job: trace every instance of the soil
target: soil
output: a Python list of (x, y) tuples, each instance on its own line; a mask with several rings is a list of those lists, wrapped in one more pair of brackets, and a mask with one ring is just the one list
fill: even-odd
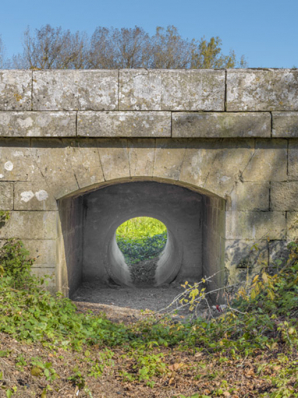
[[(89, 307), (93, 312), (105, 312), (108, 318), (114, 321), (121, 320), (129, 317), (130, 321), (141, 318), (144, 311), (149, 310), (149, 311), (165, 313), (164, 309), (168, 307), (180, 293), (184, 291), (180, 284), (172, 284), (160, 287), (145, 287), (141, 288), (117, 287), (100, 286), (87, 283), (84, 283), (75, 293), (71, 299), (76, 302), (79, 310), (84, 310)], [(177, 306), (173, 305), (170, 310), (174, 311), (173, 317), (182, 321), (187, 319), (191, 314), (187, 308), (183, 308), (176, 311)], [(203, 306), (201, 310), (206, 309)]]

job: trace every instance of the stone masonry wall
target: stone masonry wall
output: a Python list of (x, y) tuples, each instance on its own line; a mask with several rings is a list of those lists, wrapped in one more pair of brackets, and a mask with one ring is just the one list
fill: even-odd
[(54, 70), (48, 71), (0, 70), (0, 210), (10, 210), (11, 219), (0, 228), (0, 242), (12, 237), (21, 238), (36, 259), (35, 272), (41, 274), (56, 273), (57, 282), (51, 287), (67, 290), (65, 256), (58, 207), (59, 199), (73, 195), (78, 196), (104, 185), (127, 181), (150, 180), (171, 183), (190, 188), (210, 198), (221, 198), (226, 204), (224, 233), (216, 231), (214, 217), (211, 213), (205, 217), (210, 226), (210, 236), (219, 236), (224, 246), (226, 277), (231, 284), (248, 273), (256, 272), (262, 263), (274, 268), (276, 255), (286, 255), (286, 243), (298, 237), (298, 70), (238, 70), (102, 70), (86, 71)]

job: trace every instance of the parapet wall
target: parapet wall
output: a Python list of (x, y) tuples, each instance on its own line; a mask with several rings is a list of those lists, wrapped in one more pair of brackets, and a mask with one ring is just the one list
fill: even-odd
[[(66, 232), (62, 232), (59, 202), (64, 197), (77, 197), (108, 185), (137, 181), (151, 181), (179, 185), (203, 195), (206, 210), (202, 224), (209, 238), (206, 243), (204, 271), (224, 266), (227, 280), (231, 283), (249, 273), (257, 272), (262, 264), (274, 268), (276, 257), (286, 254), (286, 243), (298, 237), (298, 70), (249, 70), (102, 70), (0, 71), (0, 210), (10, 210), (11, 218), (0, 230), (0, 242), (12, 237), (21, 238), (36, 258), (35, 271), (40, 274), (55, 272), (56, 276), (55, 288), (65, 291), (70, 283), (64, 244), (79, 229), (78, 223)], [(211, 251), (219, 241), (218, 250)], [(224, 248), (224, 261), (220, 248)], [(75, 208), (67, 210), (71, 215)], [(225, 226), (222, 221), (225, 210)]]
[(89, 70), (73, 71), (68, 70), (30, 71), (0, 71), (0, 137), (110, 137), (161, 138), (245, 138), (260, 137), (265, 138), (276, 137), (289, 138), (297, 136), (298, 104), (298, 70), (118, 70)]

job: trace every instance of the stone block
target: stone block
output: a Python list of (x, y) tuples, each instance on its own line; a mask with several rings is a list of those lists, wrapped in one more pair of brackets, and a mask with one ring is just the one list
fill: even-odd
[(128, 148), (130, 169), (131, 177), (152, 177), (154, 168), (155, 151), (156, 139), (137, 139), (135, 140), (128, 140)]
[(32, 267), (31, 272), (33, 274), (39, 277), (44, 279), (44, 283), (43, 285), (44, 289), (49, 291), (54, 294), (57, 290), (56, 285), (56, 269), (54, 268), (43, 268), (45, 267), (40, 268), (36, 267)]
[(55, 268), (56, 260), (56, 240), (29, 240), (23, 239), (24, 247), (30, 252), (30, 257), (34, 259), (33, 267), (40, 268)]
[(212, 193), (224, 197), (231, 194), (235, 182), (239, 180), (239, 174), (245, 169), (253, 154), (254, 150), (254, 144), (253, 140), (238, 140), (232, 141), (224, 140), (222, 141), (210, 139), (211, 140), (188, 140), (183, 143), (185, 150), (180, 176), (180, 180), (194, 185), (203, 188)]
[(156, 145), (154, 167), (153, 176), (155, 177), (168, 178), (174, 180), (179, 180), (183, 160), (185, 152), (185, 148), (184, 147), (179, 140), (172, 139), (169, 146), (168, 140), (157, 140)]
[(253, 182), (237, 182), (231, 194), (231, 202), (229, 206), (229, 210), (236, 211), (236, 210), (243, 211), (249, 210), (250, 211), (269, 211), (269, 194), (270, 186), (269, 182), (265, 182), (261, 184)]
[(298, 140), (296, 139), (291, 139), (290, 141), (289, 139), (288, 156), (288, 173), (289, 177), (294, 179), (298, 179)]
[(226, 211), (226, 238), (229, 239), (257, 239), (255, 240), (268, 239), (274, 240), (277, 239), (285, 239), (286, 235), (286, 214), (283, 212), (277, 212), (269, 211), (271, 212), (233, 211)]
[(98, 148), (101, 163), (104, 177), (105, 181), (121, 178), (126, 178), (130, 177), (130, 170), (128, 148), (127, 139), (121, 139), (113, 140), (105, 139), (100, 141), (100, 145)]
[(235, 240), (226, 240), (225, 257), (225, 267), (228, 286), (237, 283), (244, 283), (252, 279), (256, 274), (260, 272), (261, 268), (268, 266), (268, 242), (265, 240), (244, 240), (239, 239)]
[(287, 248), (287, 244), (290, 242), (277, 240), (278, 241), (270, 241), (269, 244), (269, 271), (274, 272), (275, 272), (283, 266), (285, 265), (288, 259), (290, 254), (290, 250)]
[(32, 154), (32, 150), (30, 147), (30, 143), (29, 139), (18, 139), (2, 139), (0, 147), (0, 181), (28, 181), (33, 174), (35, 179), (38, 171), (33, 160)]
[[(55, 198), (51, 193), (47, 185), (45, 179), (44, 181), (34, 182), (15, 182), (14, 189), (14, 210), (57, 210), (57, 204)], [(56, 184), (59, 184), (58, 180)]]
[(13, 184), (8, 182), (0, 182), (0, 211), (3, 210), (12, 210), (13, 208)]
[(189, 138), (200, 137), (206, 138), (251, 137), (271, 137), (271, 118), (270, 113), (202, 113), (190, 113), (178, 112), (172, 114), (172, 133), (173, 137)]
[(120, 70), (119, 75), (119, 110), (182, 110), (197, 111), (201, 110), (208, 111), (224, 111), (225, 82), (225, 72), (221, 70), (155, 70), (135, 69), (137, 70)]
[(294, 241), (298, 239), (298, 212), (287, 212), (287, 240), (290, 241)]
[(76, 136), (76, 112), (0, 112), (0, 137), (67, 137)]
[(15, 110), (31, 110), (31, 101), (32, 75), (32, 71), (26, 70), (0, 70), (0, 110), (8, 111)]
[(244, 181), (285, 181), (287, 178), (287, 140), (278, 139), (272, 140), (267, 140), (257, 139), (254, 152), (245, 169), (241, 171), (241, 175), (240, 178)]
[(273, 69), (261, 70), (248, 69), (244, 70), (227, 70), (227, 111), (294, 111), (298, 110), (298, 70), (283, 69), (279, 70), (271, 70)]
[(171, 137), (171, 112), (139, 112), (79, 112), (78, 117), (78, 136), (101, 137)]
[(298, 210), (298, 181), (289, 181), (287, 182), (272, 182), (271, 189), (271, 206), (272, 210), (283, 211), (294, 211)]
[(72, 149), (72, 153), (70, 154), (70, 158), (72, 169), (75, 175), (77, 183), (80, 189), (100, 183), (105, 180), (104, 179), (102, 168), (98, 151), (98, 141), (90, 139), (86, 139), (78, 142)]
[(298, 112), (273, 112), (272, 115), (272, 124), (273, 122), (272, 135), (273, 137), (290, 138), (298, 138)]
[(243, 140), (231, 141), (226, 140), (218, 143), (216, 148), (211, 149), (211, 152), (214, 152), (214, 159), (209, 168), (207, 176), (204, 183), (204, 188), (210, 192), (224, 198), (230, 195), (243, 170), (245, 170), (250, 160), (253, 153), (253, 147), (254, 145), (253, 140)]
[(49, 196), (58, 199), (79, 189), (78, 183), (76, 178), (75, 171), (72, 166), (73, 147), (71, 146), (76, 144), (66, 140), (60, 140), (54, 138), (50, 139), (38, 140), (32, 139), (32, 160), (41, 174), (43, 183), (45, 183), (47, 187), (46, 191), (48, 192)]
[(57, 212), (53, 211), (12, 211), (10, 214), (10, 218), (0, 229), (0, 233), (1, 239), (7, 239), (12, 238), (33, 240), (38, 239), (45, 240), (49, 240), (56, 239), (57, 235)]
[(42, 71), (33, 71), (33, 110), (113, 110), (118, 109), (118, 70), (47, 70)]

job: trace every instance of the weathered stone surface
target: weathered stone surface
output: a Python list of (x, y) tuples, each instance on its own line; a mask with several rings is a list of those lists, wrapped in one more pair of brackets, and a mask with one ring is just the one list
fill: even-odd
[(281, 267), (285, 265), (289, 257), (290, 251), (287, 247), (287, 246), (289, 242), (285, 241), (281, 241), (277, 240), (278, 241), (270, 241), (269, 244), (269, 265), (271, 272), (277, 272)]
[(172, 114), (173, 127), (172, 136), (177, 138), (180, 137), (195, 138), (193, 137), (214, 138), (241, 137), (271, 137), (271, 114), (266, 112), (262, 113), (216, 113), (190, 113), (178, 112)]
[(211, 149), (211, 152), (214, 152), (214, 160), (210, 165), (204, 186), (209, 192), (216, 194), (223, 198), (225, 198), (231, 194), (236, 181), (239, 181), (239, 177), (250, 161), (253, 151), (253, 140), (247, 140), (217, 142), (217, 150)]
[(225, 72), (218, 70), (139, 70), (120, 70), (119, 74), (119, 110), (189, 110), (194, 111), (198, 110), (223, 111), (224, 107), (225, 79)]
[(49, 189), (45, 181), (41, 181), (37, 182), (16, 182), (14, 190), (14, 210), (57, 210), (57, 204), (55, 198), (49, 191)]
[(39, 268), (55, 268), (56, 264), (56, 240), (29, 240), (23, 239), (24, 246), (29, 251), (31, 259), (34, 258), (34, 267)]
[(132, 177), (140, 177), (138, 176), (152, 177), (154, 168), (155, 149), (156, 141), (155, 139), (137, 139), (135, 140), (128, 140), (128, 152), (129, 156), (130, 172)]
[(273, 112), (272, 115), (273, 128), (272, 129), (272, 136), (274, 137), (289, 138), (298, 138), (298, 112)]
[(231, 194), (231, 202), (229, 205), (229, 209), (234, 211), (238, 210), (263, 211), (269, 211), (269, 194), (270, 184), (267, 182), (262, 183), (246, 182), (237, 182)]
[(13, 208), (13, 185), (12, 183), (0, 182), (0, 211), (3, 210), (12, 210)]
[(113, 140), (105, 139), (100, 142), (100, 146), (98, 147), (104, 178), (106, 181), (121, 178), (125, 178), (130, 177), (130, 171), (128, 150), (127, 139), (118, 139), (117, 141)]
[(9, 111), (14, 110), (31, 110), (31, 98), (32, 76), (32, 71), (26, 70), (0, 70), (0, 110), (5, 110)]
[(287, 240), (290, 241), (294, 241), (298, 239), (298, 212), (287, 212)]
[(168, 178), (174, 180), (179, 180), (183, 160), (185, 152), (185, 149), (179, 140), (172, 139), (171, 142), (170, 149), (167, 143), (167, 140), (157, 140), (156, 146), (154, 166), (153, 176), (157, 177)]
[(260, 270), (262, 268), (268, 264), (268, 242), (265, 240), (243, 240), (240, 239), (236, 240), (226, 240), (225, 257), (225, 264), (227, 283), (230, 285), (239, 282), (244, 282), (256, 275)]
[(277, 212), (269, 211), (271, 212), (231, 211), (226, 211), (226, 239), (254, 239), (258, 240), (263, 239), (285, 239), (286, 235), (286, 214), (283, 212)]
[(113, 110), (118, 109), (118, 70), (51, 70), (49, 71), (33, 71), (33, 110)]
[(245, 169), (241, 171), (241, 175), (240, 178), (244, 181), (283, 181), (287, 179), (287, 141), (282, 139), (266, 140), (257, 139), (254, 152)]
[(2, 139), (0, 146), (0, 181), (27, 181), (32, 175), (35, 177), (38, 170), (36, 170), (33, 160), (32, 154), (32, 150), (30, 147), (30, 143), (29, 139)]
[(298, 210), (298, 181), (291, 181), (293, 182), (287, 181), (289, 182), (272, 182), (271, 189), (271, 206), (272, 210), (285, 211), (293, 211)]
[(291, 139), (290, 141), (289, 139), (288, 156), (288, 173), (290, 178), (298, 179), (298, 139)]
[(98, 151), (98, 147), (99, 143), (95, 140), (88, 139), (79, 142), (72, 148), (72, 152), (70, 156), (71, 165), (79, 188), (83, 188), (97, 184), (105, 180), (104, 179), (100, 158)]
[(59, 137), (76, 136), (76, 112), (0, 112), (0, 136), (5, 137)]
[(40, 268), (36, 267), (32, 267), (31, 272), (32, 273), (48, 282), (47, 287), (46, 287), (49, 292), (54, 293), (57, 291), (56, 286), (56, 269), (54, 268), (43, 268), (45, 267)]
[[(46, 139), (42, 140), (32, 139), (32, 160), (35, 164), (37, 169), (42, 175), (42, 181), (46, 184), (48, 195), (57, 199), (58, 199), (70, 193), (77, 191), (79, 188), (76, 177), (75, 172), (72, 167), (72, 162), (71, 162), (73, 153), (72, 142), (68, 140), (60, 140), (52, 138), (53, 139)], [(35, 182), (35, 178), (31, 180)]]
[(245, 140), (233, 141), (225, 140), (221, 141), (217, 140), (188, 140), (182, 145), (186, 148), (180, 175), (180, 180), (194, 185), (198, 187), (204, 188), (211, 193), (224, 197), (231, 194), (235, 182), (239, 180), (239, 175), (247, 166), (254, 152), (254, 144), (253, 140)]
[(57, 234), (57, 229), (56, 225), (57, 219), (57, 212), (53, 211), (12, 211), (10, 214), (10, 218), (0, 230), (1, 239), (6, 239), (13, 238), (33, 240), (38, 239), (47, 239), (51, 240), (56, 238)]
[(78, 117), (78, 136), (101, 137), (171, 137), (171, 112), (135, 112), (79, 112)]
[(227, 70), (227, 111), (291, 111), (298, 110), (298, 70), (292, 70), (288, 69), (280, 70), (247, 70)]

